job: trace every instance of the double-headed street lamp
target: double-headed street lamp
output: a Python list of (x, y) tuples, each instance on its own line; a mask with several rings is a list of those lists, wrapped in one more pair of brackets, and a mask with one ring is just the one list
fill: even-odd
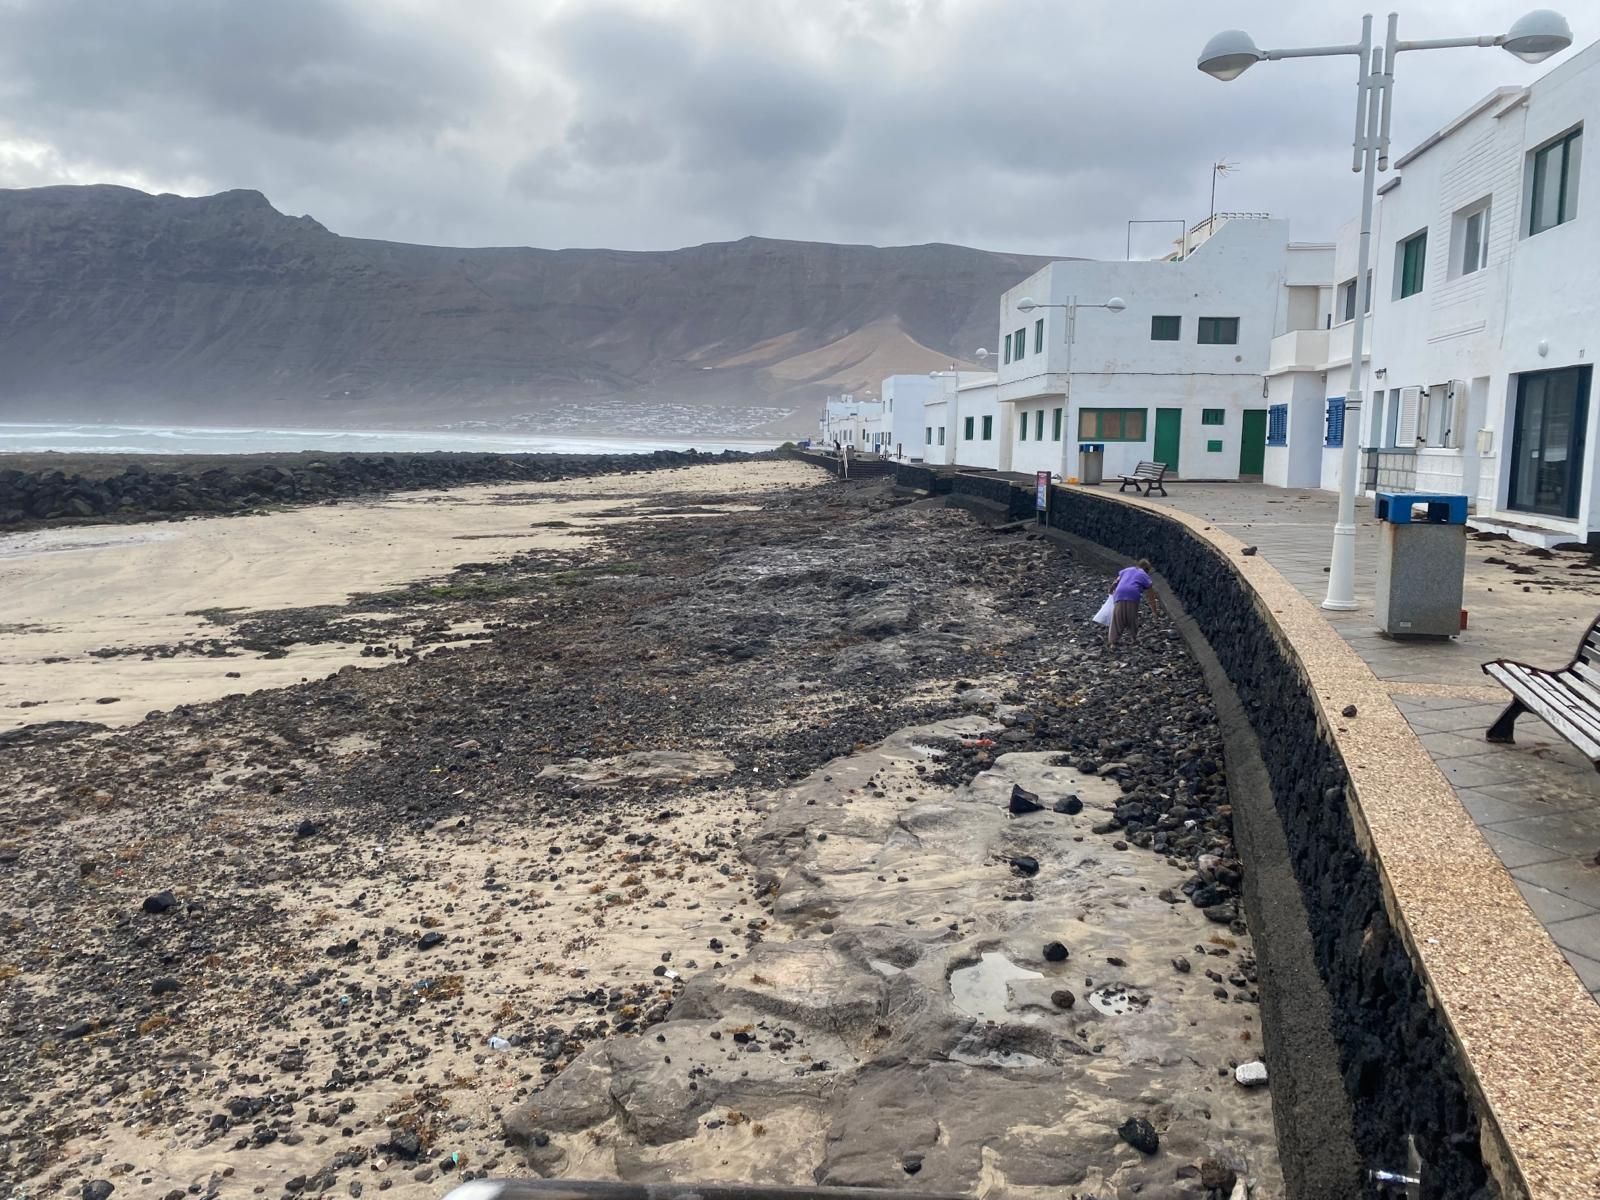
[(1114, 296), (1102, 303), (1081, 303), (1072, 295), (1065, 304), (1041, 304), (1026, 296), (1017, 303), (1018, 312), (1028, 313), (1041, 308), (1058, 308), (1066, 311), (1065, 343), (1066, 347), (1066, 383), (1063, 399), (1063, 422), (1061, 460), (1059, 475), (1063, 481), (1069, 478), (1068, 465), (1068, 447), (1072, 440), (1068, 435), (1075, 427), (1072, 423), (1072, 348), (1075, 343), (1077, 311), (1081, 308), (1101, 308), (1117, 314), (1127, 309), (1126, 302), (1120, 297)]
[(1358, 292), (1352, 329), (1350, 380), (1346, 398), (1338, 515), (1334, 532), (1328, 591), (1322, 607), (1332, 610), (1354, 610), (1355, 499), (1361, 407), (1365, 315), (1370, 304), (1369, 263), (1376, 171), (1388, 169), (1394, 59), (1401, 51), (1499, 46), (1528, 63), (1538, 63), (1568, 47), (1573, 39), (1566, 20), (1554, 11), (1540, 9), (1519, 18), (1505, 34), (1404, 42), (1397, 38), (1397, 14), (1389, 13), (1386, 43), (1381, 49), (1373, 44), (1371, 15), (1363, 16), (1362, 39), (1356, 44), (1281, 50), (1261, 50), (1243, 30), (1226, 30), (1212, 37), (1196, 62), (1200, 70), (1222, 81), (1232, 81), (1257, 62), (1293, 58), (1353, 55), (1358, 57), (1358, 89), (1352, 170), (1364, 173), (1356, 285)]

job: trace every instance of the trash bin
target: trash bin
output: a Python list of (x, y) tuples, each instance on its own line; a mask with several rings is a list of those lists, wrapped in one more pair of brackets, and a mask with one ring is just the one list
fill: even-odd
[(1462, 495), (1378, 492), (1374, 512), (1381, 526), (1375, 605), (1377, 624), (1381, 632), (1398, 637), (1452, 637), (1460, 632), (1466, 551), (1467, 497)]
[(1103, 482), (1103, 472), (1104, 444), (1090, 443), (1079, 443), (1079, 482), (1083, 484), (1097, 485)]

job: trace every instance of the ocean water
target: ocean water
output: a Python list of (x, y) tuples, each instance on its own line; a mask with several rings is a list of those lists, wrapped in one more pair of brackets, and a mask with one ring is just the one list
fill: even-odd
[(588, 436), (538, 436), (507, 433), (430, 430), (328, 430), (74, 424), (34, 424), (0, 423), (0, 453), (68, 452), (106, 454), (242, 454), (307, 451), (335, 453), (409, 453), (433, 451), (520, 453), (644, 453), (659, 449), (719, 451), (757, 451), (776, 447), (776, 441), (703, 440), (699, 441)]

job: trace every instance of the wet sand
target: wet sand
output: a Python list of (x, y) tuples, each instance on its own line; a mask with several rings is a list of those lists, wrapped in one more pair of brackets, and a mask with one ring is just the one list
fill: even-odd
[[(356, 501), (262, 515), (198, 518), (167, 526), (93, 526), (0, 535), (0, 731), (44, 721), (91, 721), (113, 726), (135, 723), (149, 712), (319, 677), (346, 665), (378, 666), (386, 660), (362, 656), (359, 644), (298, 645), (283, 658), (236, 652), (224, 657), (94, 656), (96, 650), (170, 646), (214, 638), (219, 631), (204, 610), (271, 610), (345, 603), (353, 594), (378, 591), (442, 574), (464, 561), (498, 561), (537, 548), (594, 554), (594, 531), (627, 518), (654, 499), (729, 489), (742, 499), (814, 477), (814, 469), (790, 462), (761, 462), (738, 466), (699, 466), (636, 476), (403, 493), (378, 501)], [(402, 630), (395, 641), (403, 652), (410, 644)]]

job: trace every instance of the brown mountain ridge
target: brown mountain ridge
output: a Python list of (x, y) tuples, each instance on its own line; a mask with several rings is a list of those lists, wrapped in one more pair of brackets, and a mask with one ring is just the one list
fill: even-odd
[(935, 369), (993, 342), (997, 296), (1049, 260), (941, 244), (887, 248), (751, 238), (669, 251), (436, 247), (341, 237), (309, 217), (287, 217), (254, 190), (188, 198), (109, 186), (0, 190), (0, 420), (98, 420), (203, 424), (430, 425), (472, 423), (571, 431), (744, 436), (809, 431), (822, 395), (871, 387), (886, 373)]

